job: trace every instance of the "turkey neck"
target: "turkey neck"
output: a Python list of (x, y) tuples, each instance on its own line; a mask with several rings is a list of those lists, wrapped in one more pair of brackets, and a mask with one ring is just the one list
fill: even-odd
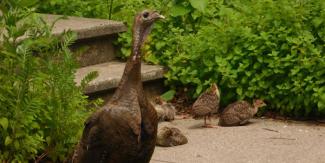
[(257, 104), (253, 103), (253, 113), (256, 114), (258, 110), (258, 106), (255, 105)]
[(117, 89), (113, 97), (113, 99), (118, 99), (121, 97), (128, 97), (126, 96), (122, 96), (123, 94), (127, 94), (131, 92), (129, 91), (134, 91), (139, 92), (136, 94), (142, 93), (141, 70), (141, 48), (143, 44), (145, 38), (149, 32), (150, 29), (144, 30), (138, 25), (135, 23), (133, 27), (132, 50), (131, 54), (127, 61), (121, 80)]

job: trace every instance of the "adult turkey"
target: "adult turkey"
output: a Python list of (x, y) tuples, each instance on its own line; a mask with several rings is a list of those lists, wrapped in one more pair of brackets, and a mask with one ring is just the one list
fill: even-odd
[(248, 123), (249, 119), (253, 117), (257, 112), (260, 107), (266, 106), (266, 105), (263, 100), (259, 99), (255, 100), (254, 99), (253, 105), (252, 105), (246, 101), (238, 101), (234, 103), (228, 105), (221, 114), (219, 119), (219, 123), (217, 123), (221, 126), (235, 126), (244, 125)]
[(204, 117), (204, 123), (203, 127), (207, 127), (211, 128), (216, 127), (210, 124), (207, 124), (206, 119), (207, 116), (210, 122), (211, 121), (210, 117), (214, 111), (218, 111), (219, 107), (220, 99), (220, 95), (219, 90), (216, 84), (214, 83), (213, 83), (210, 88), (200, 95), (194, 103), (192, 107), (193, 112), (195, 117)]
[(155, 21), (164, 17), (155, 11), (146, 11), (138, 13), (135, 17), (132, 31), (133, 33), (132, 48), (132, 52), (126, 64), (123, 75), (118, 87), (113, 96), (104, 106), (89, 117), (86, 121), (82, 137), (72, 157), (72, 163), (148, 163), (150, 160), (154, 150), (156, 141), (158, 120), (156, 111), (144, 95), (141, 79), (141, 48)]

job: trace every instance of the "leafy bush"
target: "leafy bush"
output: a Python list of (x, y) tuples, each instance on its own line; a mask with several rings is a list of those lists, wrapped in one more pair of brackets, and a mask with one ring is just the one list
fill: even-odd
[(21, 0), (19, 1), (1, 1), (0, 8), (3, 15), (0, 19), (1, 40), (0, 47), (0, 147), (0, 162), (28, 162), (29, 160), (40, 159), (46, 157), (54, 161), (62, 161), (67, 153), (71, 151), (73, 146), (78, 140), (82, 130), (83, 122), (89, 111), (85, 107), (87, 100), (83, 94), (81, 88), (76, 87), (74, 81), (74, 75), (77, 65), (73, 56), (68, 47), (76, 38), (75, 34), (67, 32), (58, 37), (51, 36), (51, 28), (30, 9), (22, 9), (23, 4), (30, 4), (28, 0)]
[[(244, 0), (176, 0), (172, 1), (166, 0), (143, 1), (139, 0), (128, 0), (124, 1), (114, 1), (114, 10), (112, 18), (125, 21), (130, 24), (133, 18), (134, 13), (144, 8), (153, 8), (162, 12), (168, 18), (163, 22), (157, 23), (144, 50), (147, 62), (166, 65), (169, 69), (166, 83), (173, 88), (184, 86), (189, 88), (191, 95), (196, 98), (211, 82), (216, 82), (220, 85), (222, 92), (222, 101), (224, 105), (238, 99), (264, 98), (269, 104), (269, 108), (278, 110), (283, 114), (294, 116), (307, 116), (324, 115), (325, 111), (324, 42), (325, 34), (325, 2), (321, 0), (284, 0), (280, 1), (274, 0), (262, 0), (258, 1)], [(121, 58), (130, 54), (130, 31), (120, 36), (119, 42), (122, 47)], [(107, 14), (107, 10), (103, 10), (101, 16)]]
[(299, 3), (295, 1), (272, 1), (266, 0), (257, 2), (243, 1), (233, 1), (232, 3), (220, 5), (214, 19), (210, 19), (197, 33), (179, 37), (179, 52), (167, 64), (171, 70), (167, 75), (168, 81), (173, 84), (180, 83), (196, 87), (197, 96), (211, 82), (217, 82), (220, 86), (223, 93), (223, 103), (228, 103), (235, 99), (241, 99), (262, 98), (269, 102), (271, 108), (278, 109), (281, 113), (296, 116), (324, 115), (325, 111), (324, 103), (325, 89), (325, 73), (324, 68), (325, 64), (324, 47), (325, 30), (324, 26), (325, 14), (325, 5), (323, 1), (303, 1)]
[(104, 18), (108, 17), (108, 10), (109, 0), (37, 0), (38, 2), (38, 12), (43, 12), (55, 14), (72, 15), (76, 16), (91, 17)]
[[(192, 94), (196, 97), (213, 82), (217, 82), (220, 86), (223, 93), (222, 102), (225, 105), (236, 99), (243, 99), (262, 98), (269, 102), (269, 108), (276, 109), (282, 113), (292, 116), (306, 116), (325, 115), (325, 77), (324, 73), (325, 59), (324, 53), (325, 23), (325, 5), (323, 1), (317, 0), (300, 2), (289, 0), (279, 2), (266, 0), (254, 2), (248, 0), (221, 2), (211, 0), (207, 6), (202, 0), (200, 6), (189, 0), (180, 0), (166, 4), (165, 13), (169, 13), (167, 21), (156, 26), (152, 35), (154, 41), (149, 43), (145, 52), (147, 61), (166, 65), (170, 68), (166, 75), (168, 84), (174, 87), (182, 85), (191, 88)], [(124, 34), (119, 39), (124, 45), (129, 45), (131, 39)], [(122, 50), (124, 55), (129, 54), (129, 47), (125, 46)], [(158, 5), (152, 2), (152, 6)]]

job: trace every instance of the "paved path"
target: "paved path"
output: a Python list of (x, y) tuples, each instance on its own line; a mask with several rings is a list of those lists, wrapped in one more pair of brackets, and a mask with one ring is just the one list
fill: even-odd
[[(222, 127), (210, 129), (203, 129), (198, 127), (202, 124), (203, 120), (185, 119), (187, 120), (178, 120), (171, 122), (167, 122), (159, 125), (165, 125), (168, 123), (173, 126), (175, 126), (182, 130), (188, 138), (189, 142), (185, 145), (174, 147), (156, 147), (151, 163), (269, 163), (325, 163), (325, 125), (321, 124), (300, 122), (279, 121), (270, 119), (255, 119), (251, 120), (252, 123), (246, 126), (236, 127)], [(218, 121), (214, 119), (214, 124)]]

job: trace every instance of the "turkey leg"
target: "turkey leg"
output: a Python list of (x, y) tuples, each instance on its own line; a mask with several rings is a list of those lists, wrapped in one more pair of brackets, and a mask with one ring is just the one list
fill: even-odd
[(210, 116), (212, 115), (208, 115), (209, 123), (208, 125), (206, 122), (206, 116), (204, 116), (204, 125), (201, 127), (210, 128), (216, 128), (219, 126), (213, 125), (211, 123), (211, 117)]

